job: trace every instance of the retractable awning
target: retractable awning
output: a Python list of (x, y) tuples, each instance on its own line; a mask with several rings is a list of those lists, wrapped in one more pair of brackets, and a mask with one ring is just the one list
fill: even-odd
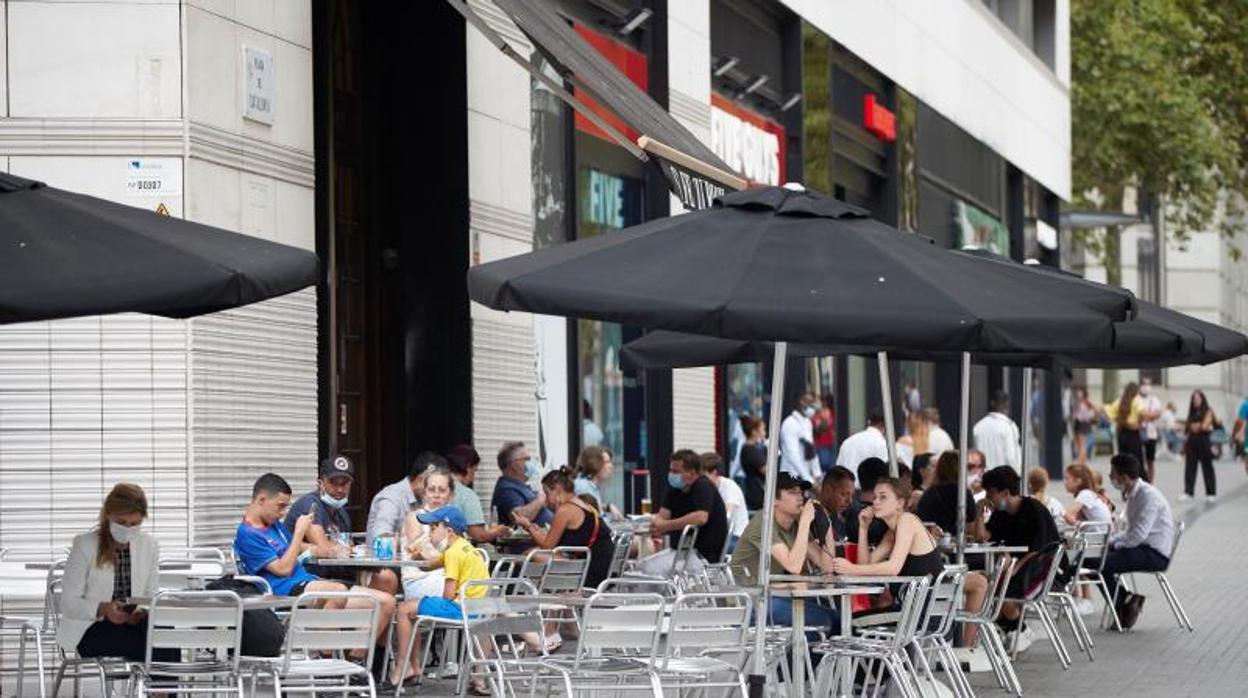
[(572, 26), (545, 0), (493, 0), (494, 4), (511, 18), (559, 73), (578, 90), (582, 90), (641, 135), (635, 142), (615, 128), (524, 56), (520, 54), (478, 14), (467, 0), (446, 0), (471, 24), (505, 54), (636, 157), (658, 165), (673, 192), (689, 210), (708, 208), (714, 198), (728, 191), (744, 189), (749, 182), (736, 174), (710, 149), (576, 33)]

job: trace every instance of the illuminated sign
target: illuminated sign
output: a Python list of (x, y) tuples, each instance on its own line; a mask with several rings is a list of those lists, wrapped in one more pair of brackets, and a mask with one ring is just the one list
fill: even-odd
[(864, 98), (864, 128), (884, 142), (894, 142), (896, 138), (896, 119), (894, 113), (889, 110), (877, 101), (877, 96), (869, 92)]

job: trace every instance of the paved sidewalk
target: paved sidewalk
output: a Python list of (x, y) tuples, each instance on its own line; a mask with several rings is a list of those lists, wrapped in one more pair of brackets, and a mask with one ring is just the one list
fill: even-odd
[[(1043, 636), (1016, 663), (1027, 696), (1067, 696), (1087, 694), (1099, 696), (1244, 696), (1248, 690), (1248, 597), (1245, 593), (1244, 561), (1248, 559), (1248, 540), (1243, 523), (1248, 522), (1248, 480), (1241, 465), (1228, 459), (1216, 463), (1220, 496), (1217, 504), (1207, 505), (1202, 496), (1187, 504), (1174, 501), (1182, 486), (1182, 463), (1158, 461), (1158, 480), (1178, 513), (1189, 526), (1169, 576), (1196, 629), (1193, 634), (1179, 628), (1164, 598), (1151, 578), (1140, 577), (1140, 589), (1148, 598), (1137, 627), (1125, 635), (1093, 628), (1095, 662), (1078, 652), (1068, 630), (1065, 635), (1074, 660), (1071, 668), (1063, 672)], [(989, 674), (976, 674), (972, 680), (980, 696), (1002, 695)], [(1108, 473), (1108, 459), (1100, 459), (1094, 465)], [(1085, 621), (1099, 621), (1099, 615), (1085, 617)], [(1198, 482), (1197, 493), (1203, 493), (1203, 485)]]

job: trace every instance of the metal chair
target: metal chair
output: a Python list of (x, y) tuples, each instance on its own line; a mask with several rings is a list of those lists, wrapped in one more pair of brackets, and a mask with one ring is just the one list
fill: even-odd
[(608, 569), (607, 577), (618, 577), (624, 574), (628, 559), (629, 550), (632, 542), (632, 532), (625, 530), (617, 530), (612, 532), (612, 540), (614, 548), (611, 562)]
[[(300, 596), (290, 613), (282, 657), (266, 662), (248, 662), (251, 669), (251, 695), (255, 695), (256, 687), (262, 672), (272, 679), (275, 696), (294, 693), (320, 694), (325, 692), (344, 695), (354, 694), (375, 696), (374, 680), (368, 668), (372, 663), (377, 625), (380, 617), (380, 601), (372, 595), (359, 592), (309, 592)], [(366, 602), (368, 607), (353, 607), (326, 608), (325, 603), (337, 600)], [(345, 653), (361, 649), (367, 652), (363, 665), (346, 659)], [(320, 653), (322, 657), (312, 658), (312, 652)]]
[(230, 555), (223, 549), (211, 547), (161, 547), (161, 560), (169, 559), (178, 560), (207, 560), (216, 561), (226, 564), (232, 561), (232, 548), (229, 549)]
[(877, 696), (882, 687), (885, 668), (889, 671), (897, 690), (905, 698), (919, 698), (923, 693), (915, 668), (906, 650), (914, 642), (920, 621), (925, 615), (924, 608), (929, 596), (929, 580), (925, 577), (905, 583), (900, 593), (901, 605), (895, 630), (891, 633), (859, 637), (834, 637), (812, 645), (811, 649), (824, 655), (818, 669), (813, 696), (829, 696), (842, 676), (841, 672), (847, 668), (852, 678), (858, 664), (865, 663), (864, 696), (870, 684), (874, 684)]
[[(548, 656), (544, 646), (538, 648), (536, 657), (526, 656), (524, 635), (542, 635), (543, 625), (540, 610), (537, 606), (524, 603), (523, 597), (537, 594), (536, 588), (529, 580), (513, 578), (470, 581), (461, 588), (460, 603), (465, 612), (462, 624), (465, 649), (465, 662), (460, 672), (461, 680), (478, 673), (486, 682), (492, 695), (513, 698), (521, 694), (529, 694), (542, 679), (550, 680), (551, 675), (544, 670), (543, 663)], [(471, 589), (485, 588), (484, 596), (470, 595)]]
[(654, 665), (657, 655), (665, 606), (663, 598), (657, 594), (621, 594), (599, 593), (590, 598), (585, 610), (580, 637), (573, 656), (551, 656), (542, 662), (542, 668), (560, 679), (569, 696), (591, 692), (649, 691), (656, 698), (662, 698), (662, 689)]
[(1082, 522), (1078, 529), (1082, 534), (1084, 541), (1083, 559), (1072, 583), (1072, 588), (1076, 589), (1092, 587), (1098, 590), (1105, 604), (1102, 627), (1107, 625), (1106, 619), (1111, 619), (1116, 629), (1122, 631), (1121, 623), (1104, 577), (1103, 571), (1109, 550), (1108, 539), (1112, 524), (1105, 522)]
[[(1043, 582), (1029, 593), (1025, 589), (1023, 598), (1011, 598), (1007, 597), (1006, 601), (1019, 604), (1021, 608), (1019, 628), (1021, 629), (1029, 611), (1039, 618), (1063, 668), (1068, 669), (1071, 663), (1070, 657), (1046, 602), (1060, 567), (1060, 563), (1064, 553), (1062, 544), (1058, 541), (1039, 554), (1041, 568), (1040, 572)], [(1018, 637), (1016, 633), (1012, 644), (1011, 653), (1012, 658), (1017, 659), (1018, 651)]]
[(223, 557), (201, 558), (174, 558), (162, 555), (158, 563), (158, 588), (164, 590), (202, 590), (206, 578), (223, 576), (229, 568)]
[(676, 546), (671, 573), (671, 578), (677, 578), (689, 573), (697, 554), (695, 546), (698, 534), (698, 528), (692, 525), (686, 525), (683, 530)]
[[(243, 602), (239, 596), (230, 591), (161, 591), (151, 601), (144, 663), (131, 667), (129, 695), (172, 694), (232, 694), (243, 698), (243, 682), (240, 666)], [(154, 661), (153, 650), (178, 650), (186, 661), (172, 662)]]
[(992, 666), (996, 680), (1002, 688), (1019, 696), (1023, 696), (1023, 690), (995, 622), (1004, 603), (1015, 564), (1014, 558), (1005, 556), (994, 572), (983, 604), (978, 612), (960, 611), (955, 615), (957, 622), (967, 625), (974, 625), (977, 629), (977, 641), (983, 648)]
[(912, 644), (916, 650), (916, 655), (928, 681), (935, 682), (928, 656), (933, 656), (939, 659), (942, 668), (950, 680), (954, 693), (961, 698), (974, 698), (974, 692), (957, 659), (947, 638), (951, 634), (957, 610), (961, 606), (967, 570), (965, 565), (946, 566), (930, 587), (924, 616), (919, 622)]
[[(742, 698), (748, 695), (743, 668), (746, 649), (746, 641), (753, 609), (751, 596), (743, 591), (732, 592), (683, 594), (675, 598), (668, 623), (664, 655), (654, 664), (663, 690), (723, 688), (739, 690)], [(724, 679), (716, 681), (715, 676), (725, 675)]]
[[(59, 560), (51, 565), (48, 572), (43, 614), (39, 622), (42, 638), (36, 637), (37, 652), (42, 642), (50, 642), (53, 647), (59, 664), (51, 693), (52, 697), (59, 695), (60, 687), (65, 678), (72, 678), (74, 696), (82, 695), (81, 685), (83, 677), (98, 678), (103, 692), (109, 693), (113, 682), (127, 680), (130, 670), (130, 663), (123, 657), (81, 657), (72, 651), (67, 651), (60, 647), (56, 638), (62, 613), (61, 608), (62, 587), (66, 560)], [(19, 645), (19, 674), (24, 670), (24, 640)], [(17, 696), (22, 696), (23, 688), (19, 685)]]
[(1076, 571), (1062, 587), (1051, 590), (1048, 596), (1048, 603), (1053, 604), (1066, 620), (1072, 631), (1079, 649), (1088, 655), (1089, 661), (1094, 661), (1092, 650), (1093, 640), (1075, 604), (1072, 590), (1077, 588), (1078, 574), (1088, 559), (1088, 548), (1090, 540), (1104, 547), (1108, 537), (1109, 523), (1083, 522), (1076, 529), (1066, 550), (1066, 556), (1072, 569)]
[[(1190, 632), (1194, 632), (1194, 627), (1164, 570), (1159, 572), (1131, 573), (1134, 580), (1134, 574), (1152, 574), (1157, 581), (1180, 628), (1185, 628)], [(1175, 527), (1174, 539), (1170, 553), (1168, 565), (1173, 563), (1181, 539), (1186, 529), (1185, 522), (1176, 520)], [(1132, 583), (1131, 588), (1135, 589), (1136, 585)], [(1118, 589), (1123, 588), (1120, 583)], [(1115, 593), (1115, 603), (1117, 594)]]

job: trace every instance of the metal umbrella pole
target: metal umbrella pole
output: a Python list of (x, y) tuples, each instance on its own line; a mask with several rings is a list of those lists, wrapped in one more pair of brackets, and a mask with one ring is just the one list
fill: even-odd
[(957, 516), (957, 564), (965, 564), (966, 529), (968, 458), (969, 409), (970, 387), (971, 357), (970, 352), (963, 352), (961, 371), (960, 420), (959, 476)]
[(881, 390), (886, 433), (886, 444), (889, 461), (889, 469), (890, 477), (897, 478), (899, 473), (896, 451), (896, 432), (894, 422), (891, 388), (891, 380), (888, 368), (888, 355), (885, 350), (877, 353), (879, 377)]
[(1027, 366), (1022, 369), (1022, 397), (1023, 401), (1022, 408), (1022, 423), (1020, 427), (1020, 446), (1021, 460), (1019, 464), (1020, 478), (1023, 482), (1023, 489), (1026, 494), (1031, 494), (1029, 486), (1027, 485), (1026, 470), (1029, 462), (1028, 453), (1029, 440), (1028, 436), (1032, 415), (1032, 402), (1031, 398), (1033, 374), (1033, 367)]
[(778, 341), (774, 346), (773, 369), (764, 494), (763, 518), (759, 556), (759, 566), (758, 583), (760, 587), (760, 604), (755, 610), (756, 630), (753, 672), (749, 678), (749, 698), (762, 698), (765, 690), (765, 658), (764, 653), (767, 620), (769, 616), (769, 584), (771, 555), (770, 551), (774, 522), (774, 504), (778, 465), (779, 435), (783, 402), (783, 396), (788, 350), (788, 342)]

